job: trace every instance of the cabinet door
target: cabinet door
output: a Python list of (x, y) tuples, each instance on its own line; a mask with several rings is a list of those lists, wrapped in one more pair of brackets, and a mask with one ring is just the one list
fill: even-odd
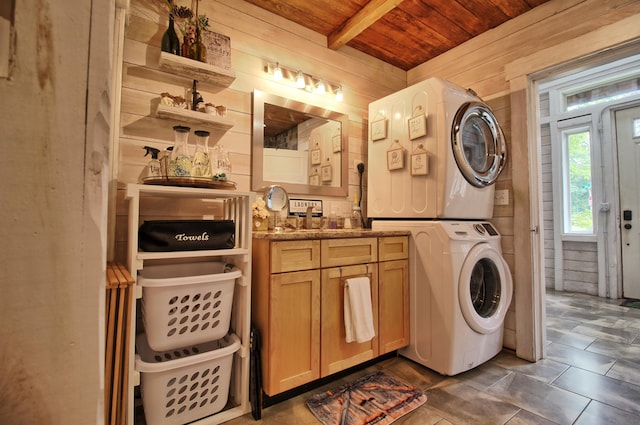
[(271, 288), (269, 320), (268, 352), (261, 354), (268, 357), (268, 365), (265, 374), (264, 391), (271, 396), (320, 378), (320, 270), (284, 273), (271, 276)]
[(381, 355), (405, 346), (409, 344), (409, 291), (408, 260), (399, 260), (382, 262), (378, 264), (379, 276), (378, 288), (379, 292), (379, 349)]
[[(321, 376), (326, 376), (353, 366), (374, 358), (378, 355), (378, 276), (377, 263), (367, 265), (363, 264), (352, 266), (338, 267), (322, 270), (322, 278), (321, 301), (322, 305), (321, 356)], [(374, 327), (376, 335), (371, 341), (360, 343), (355, 342), (347, 343), (344, 321), (344, 286), (346, 278), (368, 276), (371, 283), (371, 293)]]

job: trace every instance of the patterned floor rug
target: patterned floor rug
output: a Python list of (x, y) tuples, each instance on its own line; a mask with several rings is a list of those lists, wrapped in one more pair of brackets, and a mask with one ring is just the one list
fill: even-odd
[(640, 309), (640, 300), (636, 299), (625, 299), (620, 305), (626, 307)]
[(328, 391), (314, 395), (307, 401), (307, 405), (316, 417), (325, 425), (387, 425), (425, 403), (427, 398), (425, 394), (411, 386), (382, 372), (376, 372), (364, 376), (354, 381)]

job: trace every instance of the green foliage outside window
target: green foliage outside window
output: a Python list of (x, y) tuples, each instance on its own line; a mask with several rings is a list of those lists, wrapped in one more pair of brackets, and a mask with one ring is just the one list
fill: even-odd
[(569, 199), (565, 203), (569, 208), (568, 222), (566, 226), (566, 231), (570, 233), (591, 233), (593, 229), (592, 197), (591, 190), (592, 185), (591, 176), (590, 131), (581, 131), (574, 133), (570, 133), (566, 135), (566, 149), (568, 165), (568, 190)]

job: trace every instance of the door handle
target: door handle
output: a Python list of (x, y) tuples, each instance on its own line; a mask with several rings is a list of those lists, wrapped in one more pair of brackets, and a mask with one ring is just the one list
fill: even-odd
[(624, 226), (624, 228), (628, 230), (632, 228), (632, 225), (628, 223), (627, 222)]

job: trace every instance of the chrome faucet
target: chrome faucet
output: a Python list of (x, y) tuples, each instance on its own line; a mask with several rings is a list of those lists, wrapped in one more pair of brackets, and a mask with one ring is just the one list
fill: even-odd
[(307, 229), (312, 229), (313, 227), (312, 212), (314, 208), (313, 206), (308, 206), (306, 210), (305, 227)]

